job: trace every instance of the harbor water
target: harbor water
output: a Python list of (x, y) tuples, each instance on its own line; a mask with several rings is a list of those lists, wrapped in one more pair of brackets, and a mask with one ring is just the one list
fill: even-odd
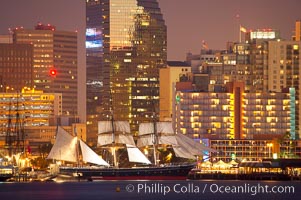
[(88, 200), (109, 199), (136, 200), (150, 200), (154, 199), (159, 200), (170, 199), (174, 200), (213, 199), (245, 199), (268, 199), (272, 200), (277, 199), (287, 199), (294, 200), (300, 199), (301, 195), (301, 181), (238, 181), (212, 180), (198, 180), (196, 181), (110, 181), (88, 182), (26, 182), (20, 183), (8, 182), (0, 183), (0, 198), (4, 200)]

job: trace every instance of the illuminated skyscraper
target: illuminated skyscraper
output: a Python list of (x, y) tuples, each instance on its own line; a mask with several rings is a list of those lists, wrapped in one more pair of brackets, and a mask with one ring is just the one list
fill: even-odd
[(77, 115), (77, 33), (69, 31), (61, 31), (55, 30), (55, 27), (50, 25), (44, 25), (39, 23), (34, 29), (29, 29), (17, 28), (13, 30), (13, 41), (17, 44), (33, 44), (33, 85), (36, 89), (44, 91), (46, 93), (62, 93), (63, 103), (63, 108), (62, 115)]
[(87, 0), (86, 8), (87, 22), (86, 42), (87, 54), (87, 115), (88, 125), (91, 125), (88, 132), (95, 132), (97, 129), (92, 130), (91, 127), (96, 128), (96, 121), (103, 119), (108, 119), (108, 115), (111, 108), (114, 110), (114, 118), (118, 120), (126, 120), (130, 122), (133, 131), (137, 131), (139, 122), (145, 121), (149, 121), (155, 107), (157, 113), (159, 106), (159, 68), (166, 66), (167, 49), (166, 36), (166, 26), (158, 4), (157, 0), (129, 0), (125, 1), (115, 0)]

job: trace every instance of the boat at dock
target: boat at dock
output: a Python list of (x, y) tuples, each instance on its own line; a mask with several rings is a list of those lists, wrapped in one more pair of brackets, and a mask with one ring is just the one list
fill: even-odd
[[(196, 159), (196, 155), (203, 155), (204, 151), (212, 150), (199, 143), (196, 142), (184, 135), (175, 134), (173, 131), (167, 131), (172, 129), (171, 123), (157, 123), (153, 125), (153, 129), (147, 129), (145, 124), (142, 125), (142, 139), (138, 141), (139, 146), (153, 146), (154, 158), (157, 161), (153, 163), (140, 150), (136, 145), (134, 141), (133, 136), (130, 132), (129, 123), (124, 121), (99, 121), (98, 146), (109, 149), (113, 156), (113, 165), (111, 165), (99, 156), (87, 145), (80, 139), (71, 135), (59, 126), (57, 131), (56, 141), (47, 158), (61, 161), (72, 162), (76, 164), (72, 166), (64, 166), (62, 165), (58, 167), (58, 176), (72, 178), (80, 180), (132, 180), (186, 180), (189, 173), (195, 166), (195, 162), (190, 163), (166, 164), (158, 163), (156, 147), (165, 143), (174, 149), (175, 155), (190, 159)], [(127, 161), (136, 164), (131, 167), (119, 167), (119, 161), (117, 159), (117, 150), (125, 147), (128, 157)], [(80, 165), (79, 157), (85, 163)], [(156, 136), (152, 135), (156, 132)], [(154, 136), (156, 141), (153, 140)]]
[[(283, 158), (279, 159), (264, 159), (260, 161), (243, 161), (234, 166), (230, 164), (235, 162), (226, 163), (224, 166), (228, 166), (226, 170), (224, 167), (215, 168), (213, 167), (206, 167), (198, 169), (193, 169), (189, 174), (189, 179), (198, 180), (234, 180), (271, 180), (282, 181), (301, 180), (301, 176), (300, 172), (301, 166), (301, 159), (290, 159)], [(222, 162), (220, 161), (214, 164)]]
[(0, 158), (0, 182), (4, 182), (12, 178), (14, 174), (14, 169), (13, 165), (7, 164), (7, 162), (3, 162), (3, 160), (4, 159)]
[(4, 182), (12, 178), (13, 176), (13, 169), (12, 167), (4, 166), (0, 166), (0, 182)]

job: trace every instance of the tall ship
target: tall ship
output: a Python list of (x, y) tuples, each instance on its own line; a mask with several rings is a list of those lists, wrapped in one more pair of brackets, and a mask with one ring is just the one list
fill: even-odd
[[(92, 149), (76, 136), (73, 136), (60, 127), (58, 127), (56, 141), (48, 156), (49, 159), (74, 163), (74, 166), (59, 166), (59, 174), (72, 175), (75, 177), (88, 180), (183, 180), (187, 179), (188, 174), (195, 166), (195, 162), (172, 164), (159, 163), (158, 154), (158, 148), (173, 148), (174, 152), (176, 156), (195, 160), (197, 156), (203, 156), (205, 151), (213, 151), (213, 150), (193, 140), (182, 134), (175, 134), (172, 128), (171, 122), (143, 123), (140, 125), (138, 139), (136, 144), (130, 130), (130, 126), (128, 122), (124, 121), (115, 121), (100, 121), (98, 124), (98, 146), (105, 149), (112, 154), (113, 159), (110, 164), (100, 157)], [(152, 150), (153, 154), (153, 162), (151, 162), (145, 154), (141, 152), (138, 147), (145, 147)], [(127, 153), (127, 159), (120, 160), (121, 155), (117, 155), (120, 149), (125, 149)], [(121, 162), (126, 162), (135, 163), (127, 167), (120, 166)]]
[[(20, 111), (20, 103), (18, 97), (18, 93), (16, 98), (11, 98), (9, 103), (8, 112), (8, 120), (6, 126), (5, 145), (3, 149), (0, 149), (0, 182), (3, 182), (13, 178), (16, 172), (22, 167), (19, 161), (22, 158), (26, 157), (25, 148), (25, 141), (24, 124), (22, 121), (22, 116), (19, 111)], [(17, 108), (13, 111), (12, 108)]]

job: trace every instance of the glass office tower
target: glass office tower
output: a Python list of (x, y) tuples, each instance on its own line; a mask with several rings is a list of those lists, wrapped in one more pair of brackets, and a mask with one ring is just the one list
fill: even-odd
[(87, 109), (88, 133), (90, 137), (96, 136), (97, 130), (97, 121), (102, 120), (109, 120), (111, 111), (113, 110), (115, 120), (125, 120), (130, 122), (132, 131), (137, 132), (139, 123), (152, 120), (153, 112), (158, 112), (159, 102), (159, 68), (166, 66), (167, 51), (166, 32), (166, 26), (157, 1), (153, 0), (87, 0), (86, 7), (87, 22), (86, 37), (87, 61)]

